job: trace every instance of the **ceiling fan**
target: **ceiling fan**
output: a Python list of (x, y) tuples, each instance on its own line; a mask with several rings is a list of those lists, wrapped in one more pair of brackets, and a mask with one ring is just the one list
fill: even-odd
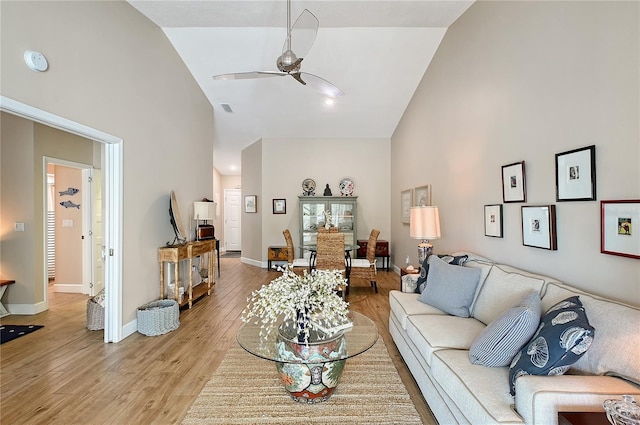
[(300, 71), (302, 61), (311, 48), (315, 40), (319, 24), (318, 19), (306, 8), (298, 17), (293, 26), (290, 25), (291, 13), (291, 0), (287, 0), (287, 27), (288, 33), (282, 51), (282, 55), (277, 58), (276, 64), (279, 71), (256, 71), (224, 74), (213, 76), (217, 80), (249, 79), (284, 76), (291, 76), (300, 83), (311, 87), (326, 96), (333, 98), (344, 95), (340, 89), (324, 79), (316, 75)]

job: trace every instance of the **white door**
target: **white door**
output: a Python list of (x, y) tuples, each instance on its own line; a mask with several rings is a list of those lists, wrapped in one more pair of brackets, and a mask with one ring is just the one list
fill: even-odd
[(103, 214), (102, 207), (102, 170), (98, 169), (93, 169), (93, 176), (92, 187), (93, 191), (92, 196), (93, 212), (92, 216), (93, 260), (92, 264), (93, 268), (93, 276), (90, 296), (94, 296), (104, 288), (104, 281), (103, 258), (105, 254), (105, 248), (103, 240), (103, 227), (102, 218)]
[(224, 245), (227, 251), (240, 251), (241, 249), (241, 195), (241, 189), (225, 189), (224, 192), (225, 201), (224, 214)]

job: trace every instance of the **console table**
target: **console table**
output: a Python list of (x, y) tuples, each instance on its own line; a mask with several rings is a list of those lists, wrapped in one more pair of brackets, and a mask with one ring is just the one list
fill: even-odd
[[(181, 307), (187, 304), (191, 309), (193, 301), (203, 296), (204, 294), (211, 295), (211, 289), (215, 287), (215, 271), (214, 263), (216, 259), (215, 253), (216, 243), (215, 239), (189, 242), (183, 245), (179, 245), (162, 247), (158, 248), (158, 260), (160, 264), (160, 298), (165, 299), (165, 262), (173, 263), (175, 280), (174, 297)], [(192, 277), (193, 258), (204, 255), (209, 254), (207, 271), (208, 272), (206, 285), (204, 282), (194, 287)], [(180, 303), (179, 284), (179, 261), (189, 259), (188, 274), (188, 291), (185, 295), (184, 299)]]
[(6, 290), (9, 285), (15, 283), (15, 280), (0, 280), (0, 318), (10, 315), (10, 314), (7, 309), (6, 309), (2, 303), (2, 298)]
[[(389, 242), (385, 240), (377, 240), (376, 244), (376, 248), (375, 257), (379, 257), (382, 258), (382, 268), (386, 269), (386, 271), (390, 271), (390, 259)], [(368, 240), (357, 240), (358, 249), (357, 254), (357, 258), (366, 258), (367, 247), (368, 245)]]

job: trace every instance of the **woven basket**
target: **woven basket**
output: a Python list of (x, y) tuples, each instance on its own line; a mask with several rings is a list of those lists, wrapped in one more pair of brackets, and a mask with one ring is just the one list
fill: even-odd
[(105, 311), (104, 307), (97, 303), (92, 297), (87, 300), (87, 330), (100, 330), (104, 329), (104, 321)]
[(165, 334), (178, 328), (180, 324), (179, 319), (179, 304), (174, 300), (165, 299), (151, 302), (142, 306), (137, 309), (137, 331), (148, 336), (155, 336)]

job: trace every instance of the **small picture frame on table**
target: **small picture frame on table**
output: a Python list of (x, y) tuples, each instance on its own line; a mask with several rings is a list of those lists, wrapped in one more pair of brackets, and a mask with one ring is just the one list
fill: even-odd
[(273, 199), (273, 214), (286, 214), (286, 199)]
[(500, 238), (504, 237), (503, 236), (503, 224), (502, 204), (498, 204), (494, 205), (484, 205), (484, 222), (485, 236)]
[(401, 222), (404, 224), (410, 224), (410, 209), (412, 205), (412, 189), (408, 189), (401, 192)]
[(257, 213), (257, 196), (255, 195), (246, 195), (244, 198), (245, 213)]
[(588, 201), (596, 199), (596, 180), (595, 157), (595, 145), (590, 146), (556, 154), (556, 197), (557, 201)]
[(556, 219), (555, 205), (547, 205), (543, 206), (521, 206), (522, 227), (523, 245), (533, 247), (550, 250), (557, 250)]
[(611, 200), (601, 201), (601, 253), (640, 259), (640, 199), (636, 200)]
[(431, 206), (431, 185), (425, 185), (418, 187), (414, 188), (413, 193), (413, 201), (412, 206)]
[(502, 166), (502, 178), (503, 200), (504, 203), (526, 202), (526, 192), (525, 169), (525, 161), (515, 163)]

